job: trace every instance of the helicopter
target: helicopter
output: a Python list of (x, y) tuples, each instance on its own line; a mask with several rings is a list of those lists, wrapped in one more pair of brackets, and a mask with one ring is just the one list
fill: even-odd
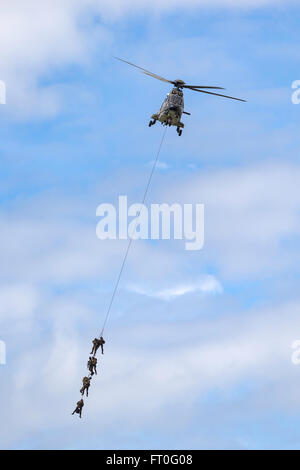
[(199, 92), (222, 97), (244, 102), (247, 100), (208, 91), (206, 91), (207, 89), (220, 90), (224, 90), (224, 88), (217, 86), (200, 86), (188, 85), (182, 79), (170, 80), (164, 78), (132, 63), (118, 57), (114, 57), (117, 59), (139, 69), (145, 74), (164, 82), (174, 85), (174, 87), (167, 95), (158, 112), (152, 115), (149, 124), (149, 128), (158, 121), (165, 126), (176, 126), (178, 135), (181, 137), (184, 124), (181, 120), (182, 114), (190, 115), (192, 114), (184, 110), (184, 102), (183, 89), (187, 89)]

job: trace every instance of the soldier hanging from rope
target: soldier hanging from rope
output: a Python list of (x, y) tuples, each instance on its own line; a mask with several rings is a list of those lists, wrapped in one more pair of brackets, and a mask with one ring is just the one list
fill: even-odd
[(93, 356), (90, 356), (87, 365), (89, 371), (92, 377), (94, 374), (94, 372), (97, 376), (97, 358)]
[(85, 377), (82, 379), (82, 383), (83, 385), (81, 389), (80, 388), (80, 392), (83, 396), (85, 391), (86, 391), (86, 395), (88, 398), (88, 392), (90, 385), (91, 377)]
[(103, 347), (105, 343), (105, 341), (101, 335), (100, 339), (96, 338), (93, 341), (93, 347), (91, 352), (89, 353), (92, 354), (94, 356), (96, 355), (97, 351), (101, 345), (101, 350), (103, 355), (104, 354), (104, 350)]
[(81, 400), (77, 402), (77, 405), (75, 409), (72, 414), (73, 416), (75, 413), (79, 414), (80, 419), (82, 416), (82, 411), (84, 404), (84, 402), (82, 398)]

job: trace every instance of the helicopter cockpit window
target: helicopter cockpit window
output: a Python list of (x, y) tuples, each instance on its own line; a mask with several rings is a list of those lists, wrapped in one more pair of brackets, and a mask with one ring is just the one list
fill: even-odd
[(173, 105), (180, 106), (183, 104), (183, 100), (182, 96), (179, 96), (176, 92), (172, 91), (168, 98), (169, 103)]

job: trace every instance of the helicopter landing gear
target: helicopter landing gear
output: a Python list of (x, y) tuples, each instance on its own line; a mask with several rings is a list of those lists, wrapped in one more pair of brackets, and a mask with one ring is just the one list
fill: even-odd
[(150, 127), (156, 123), (156, 120), (150, 120), (149, 123), (149, 127)]
[(178, 126), (177, 128), (177, 132), (180, 137), (182, 134), (182, 128), (181, 130)]

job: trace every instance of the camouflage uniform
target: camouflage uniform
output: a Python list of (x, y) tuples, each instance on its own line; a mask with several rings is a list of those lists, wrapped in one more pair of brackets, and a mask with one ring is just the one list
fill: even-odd
[(88, 362), (87, 365), (89, 371), (92, 377), (94, 374), (94, 372), (97, 376), (97, 368), (96, 370), (97, 362), (97, 358), (95, 357), (90, 357)]
[(101, 343), (99, 339), (97, 338), (96, 337), (93, 341), (93, 347), (91, 352), (89, 353), (92, 354), (94, 356), (96, 355), (97, 351), (100, 346)]
[(79, 414), (80, 419), (82, 416), (82, 409), (84, 405), (84, 402), (82, 398), (81, 400), (77, 402), (77, 405), (75, 409), (72, 414), (73, 416), (75, 413)]
[(83, 385), (81, 389), (80, 388), (80, 392), (83, 396), (85, 391), (86, 389), (86, 395), (88, 398), (88, 390), (90, 386), (90, 384), (91, 378), (87, 377), (84, 377), (82, 381)]
[(101, 335), (99, 342), (100, 340), (100, 343), (102, 354), (104, 354), (104, 350), (103, 347), (105, 343), (105, 341)]
[(105, 341), (101, 335), (100, 339), (96, 338), (93, 341), (93, 346), (92, 350), (90, 354), (93, 354), (91, 355), (95, 356), (99, 347), (101, 346), (101, 350), (103, 355), (104, 353), (103, 346), (105, 343)]

